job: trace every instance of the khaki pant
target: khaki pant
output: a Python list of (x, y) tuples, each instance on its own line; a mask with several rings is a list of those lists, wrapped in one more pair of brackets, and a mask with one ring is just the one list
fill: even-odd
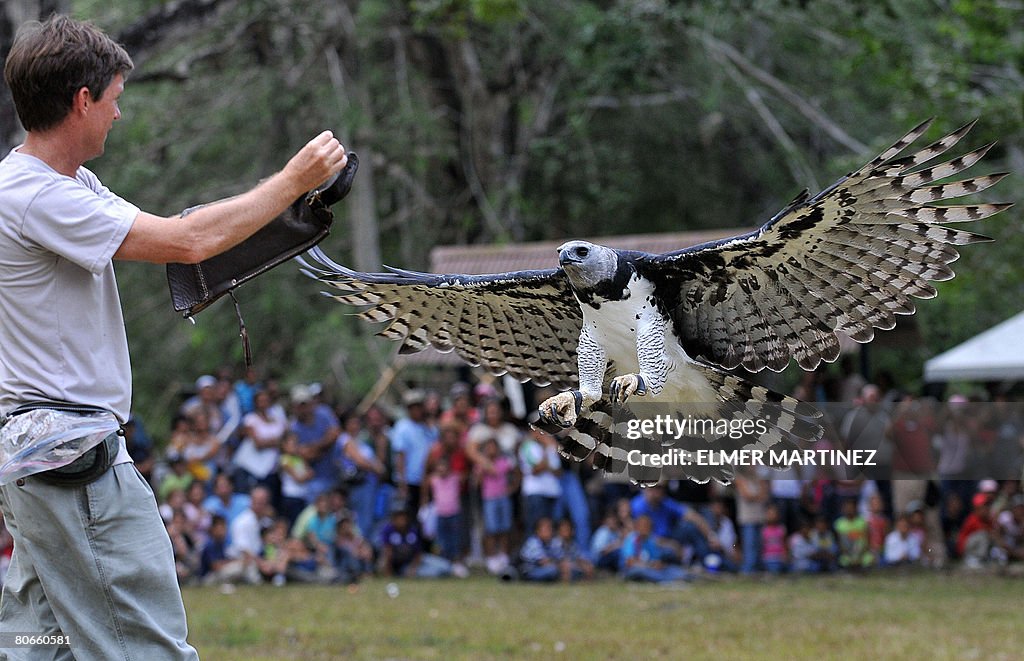
[(7, 526), (14, 539), (14, 550), (0, 601), (0, 634), (64, 634), (70, 637), (70, 649), (38, 646), (0, 649), (0, 659), (67, 659), (126, 660), (199, 659), (195, 650), (186, 642), (187, 630), (185, 612), (175, 570), (172, 547), (148, 484), (131, 463), (117, 464), (92, 483), (75, 487), (49, 485), (31, 476), (0, 487), (0, 501)]
[[(922, 556), (931, 566), (943, 566), (947, 560), (947, 553), (941, 526), (938, 508), (925, 506), (924, 513), (926, 532), (925, 542), (922, 547)], [(923, 507), (927, 488), (928, 481), (915, 477), (904, 478), (900, 473), (895, 473), (891, 482), (892, 488), (893, 510), (896, 516), (906, 512), (907, 508), (911, 502), (918, 501)]]

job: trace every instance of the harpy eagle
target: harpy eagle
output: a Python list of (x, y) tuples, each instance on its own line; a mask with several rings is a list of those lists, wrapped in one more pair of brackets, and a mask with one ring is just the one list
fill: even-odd
[[(319, 264), (305, 272), (338, 291), (325, 293), (346, 304), (366, 307), (358, 317), (389, 324), (378, 334), (401, 342), (401, 353), (419, 352), (429, 345), (493, 372), (564, 389), (541, 404), (539, 427), (567, 431), (560, 440), (563, 454), (581, 460), (592, 456), (596, 466), (618, 472), (627, 469), (634, 482), (650, 485), (669, 472), (633, 463), (629, 451), (657, 452), (660, 445), (674, 442), (689, 449), (764, 446), (821, 436), (815, 408), (751, 383), (729, 371), (734, 369), (782, 371), (793, 358), (806, 371), (838, 358), (840, 332), (859, 342), (871, 341), (875, 329), (893, 329), (896, 316), (915, 312), (914, 299), (936, 296), (930, 281), (950, 280), (957, 247), (989, 239), (945, 224), (977, 221), (1006, 209), (1010, 204), (935, 205), (939, 201), (977, 193), (997, 183), (1005, 173), (937, 184), (977, 163), (992, 145), (932, 166), (925, 165), (954, 146), (974, 126), (972, 122), (911, 155), (899, 156), (930, 126), (929, 119), (868, 163), (812, 197), (805, 191), (760, 228), (747, 234), (662, 254), (617, 250), (583, 241), (569, 241), (558, 248), (558, 268), (485, 275), (439, 275), (392, 269), (385, 273), (356, 272), (332, 262), (318, 248), (309, 254)], [(766, 421), (757, 437), (629, 438), (621, 426), (641, 410)], [(673, 476), (728, 481), (730, 466), (680, 466)]]

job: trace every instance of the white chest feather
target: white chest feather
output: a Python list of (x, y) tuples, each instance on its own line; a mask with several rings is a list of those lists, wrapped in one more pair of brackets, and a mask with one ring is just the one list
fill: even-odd
[(649, 282), (641, 280), (634, 275), (628, 286), (629, 298), (619, 301), (600, 301), (597, 309), (589, 305), (583, 305), (583, 322), (592, 336), (605, 350), (607, 359), (614, 362), (618, 373), (638, 372), (637, 333), (639, 325), (647, 315), (658, 314), (653, 304), (653, 292)]
[[(654, 400), (669, 401), (710, 402), (715, 400), (715, 392), (699, 369), (695, 368), (692, 359), (686, 354), (672, 328), (657, 308), (651, 283), (634, 275), (628, 283), (629, 298), (618, 301), (601, 301), (598, 308), (583, 304), (583, 322), (591, 336), (604, 350), (606, 359), (614, 364), (616, 374), (643, 373), (641, 363), (657, 362), (667, 368), (667, 378), (664, 389)], [(661, 341), (652, 342), (649, 335), (642, 343), (637, 338), (656, 329)]]

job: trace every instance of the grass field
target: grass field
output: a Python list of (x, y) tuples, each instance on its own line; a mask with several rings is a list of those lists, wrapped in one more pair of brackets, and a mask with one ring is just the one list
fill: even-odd
[(492, 579), (474, 578), (463, 581), (402, 581), (398, 597), (388, 597), (385, 580), (368, 580), (355, 595), (342, 587), (288, 586), (239, 587), (232, 595), (215, 588), (186, 588), (184, 594), (190, 622), (190, 639), (204, 658), (219, 661), (269, 659), (486, 659), (510, 658), (621, 659), (650, 658), (673, 659), (1020, 659), (1024, 653), (1024, 580), (980, 575), (927, 573), (902, 576), (844, 576), (772, 580), (744, 579), (706, 580), (680, 588), (625, 584), (611, 579), (579, 586), (503, 584)]

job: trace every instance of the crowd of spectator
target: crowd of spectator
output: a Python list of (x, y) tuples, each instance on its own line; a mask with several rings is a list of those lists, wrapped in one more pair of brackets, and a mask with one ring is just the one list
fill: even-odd
[[(833, 381), (827, 394), (814, 372), (793, 393), (807, 401), (850, 401), (829, 419), (823, 444), (846, 449), (871, 442), (896, 480), (842, 474), (827, 467), (739, 468), (731, 486), (671, 480), (643, 490), (632, 486), (625, 475), (610, 475), (559, 456), (557, 439), (510, 415), (505, 401), (492, 385), (457, 383), (446, 393), (407, 389), (396, 412), (374, 405), (364, 411), (337, 409), (317, 384), (297, 384), (287, 391), (249, 371), (242, 379), (204, 374), (173, 420), (166, 444), (158, 451), (139, 420), (126, 425), (126, 442), (139, 470), (153, 484), (175, 553), (182, 583), (343, 583), (354, 587), (363, 576), (465, 577), (473, 570), (515, 581), (587, 581), (599, 575), (617, 575), (626, 580), (665, 583), (684, 581), (700, 573), (779, 574), (870, 571), (894, 567), (1002, 567), (1024, 560), (1024, 501), (1018, 464), (1012, 479), (969, 479), (967, 457), (978, 443), (978, 426), (993, 427), (986, 448), (1001, 446), (1001, 461), (1019, 461), (1024, 454), (1024, 424), (1019, 407), (1010, 407), (994, 422), (948, 412), (963, 399), (952, 395), (945, 410), (886, 386), (867, 383), (852, 371)], [(9, 557), (10, 537), (0, 530), (0, 543)]]

